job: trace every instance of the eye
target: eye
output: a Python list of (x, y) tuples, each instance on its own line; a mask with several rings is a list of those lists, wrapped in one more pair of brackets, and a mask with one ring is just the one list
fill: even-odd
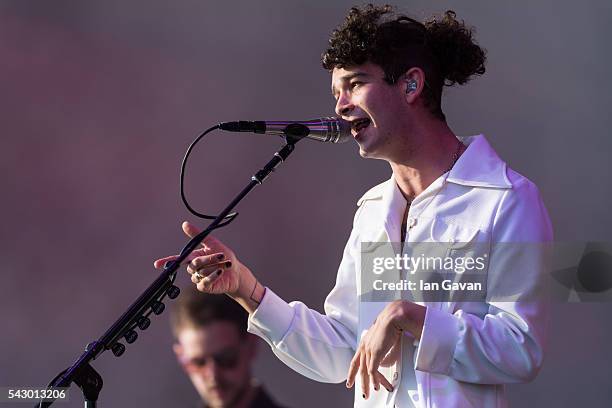
[(213, 357), (215, 361), (219, 366), (223, 368), (232, 369), (236, 367), (239, 361), (238, 349), (230, 351), (224, 352), (214, 356)]
[(359, 87), (364, 83), (360, 81), (354, 81), (350, 83), (350, 88), (351, 90)]
[(189, 361), (188, 363), (193, 365), (197, 367), (204, 367), (206, 364), (206, 358), (201, 357), (199, 358), (195, 358)]

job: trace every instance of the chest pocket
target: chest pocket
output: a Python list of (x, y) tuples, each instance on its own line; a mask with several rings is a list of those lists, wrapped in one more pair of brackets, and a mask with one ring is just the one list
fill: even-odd
[(442, 219), (436, 218), (431, 222), (429, 234), (430, 234), (431, 241), (442, 244), (446, 244), (451, 249), (458, 249), (466, 247), (478, 241), (480, 229), (476, 227), (449, 223)]
[(440, 300), (453, 303), (467, 301), (482, 301), (486, 299), (486, 289), (488, 266), (490, 253), (490, 233), (475, 226), (451, 223), (443, 219), (437, 218), (432, 221), (429, 232), (430, 243), (436, 248), (437, 255), (443, 257), (442, 263), (443, 267), (439, 272), (438, 279), (441, 285)]

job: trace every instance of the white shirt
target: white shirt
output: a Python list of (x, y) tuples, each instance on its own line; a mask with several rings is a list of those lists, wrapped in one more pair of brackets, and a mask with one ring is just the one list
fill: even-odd
[[(417, 342), (408, 334), (403, 335), (401, 360), (391, 367), (380, 367), (379, 371), (395, 386), (393, 392), (371, 390), (369, 400), (363, 400), (359, 374), (355, 384), (355, 407), (506, 407), (504, 384), (531, 381), (541, 367), (547, 322), (545, 303), (536, 300), (549, 264), (544, 251), (522, 251), (521, 247), (501, 243), (552, 242), (552, 227), (537, 188), (531, 181), (507, 167), (483, 136), (479, 135), (460, 139), (468, 147), (450, 171), (441, 176), (413, 200), (409, 209), (405, 249), (411, 247), (410, 243), (429, 242), (448, 243), (451, 251), (454, 243), (485, 245), (489, 261), (486, 273), (486, 302), (415, 302), (427, 307), (421, 339)], [(316, 381), (338, 383), (346, 380), (348, 369), (360, 338), (387, 303), (359, 301), (362, 291), (361, 242), (399, 242), (406, 201), (392, 176), (391, 179), (371, 189), (359, 200), (352, 231), (344, 250), (335, 285), (325, 301), (324, 315), (297, 301), (288, 304), (268, 288), (258, 308), (249, 318), (248, 331), (262, 337), (282, 361), (298, 372)]]

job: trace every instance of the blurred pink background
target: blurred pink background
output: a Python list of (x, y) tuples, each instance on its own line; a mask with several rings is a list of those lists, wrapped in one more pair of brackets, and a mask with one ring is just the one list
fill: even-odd
[[(186, 242), (179, 225), (185, 218), (204, 226), (183, 208), (178, 191), (179, 164), (189, 143), (204, 129), (222, 120), (308, 119), (333, 113), (329, 74), (320, 67), (319, 56), (326, 46), (328, 34), (343, 18), (352, 1), (297, 1), (237, 2), (108, 0), (103, 2), (3, 0), (0, 4), (0, 114), (2, 130), (0, 149), (1, 223), (0, 386), (42, 386), (74, 361), (88, 342), (97, 339), (158, 274), (151, 266), (155, 258), (177, 252)], [(559, 240), (610, 240), (611, 160), (611, 57), (606, 42), (612, 35), (612, 7), (608, 1), (562, 2), (548, 0), (535, 3), (416, 1), (402, 3), (402, 10), (420, 18), (451, 8), (477, 30), (476, 39), (488, 52), (487, 73), (466, 86), (447, 91), (443, 107), (452, 129), (459, 135), (484, 133), (508, 164), (537, 183), (545, 199)], [(356, 144), (327, 145), (305, 140), (287, 162), (240, 204), (238, 220), (216, 235), (231, 245), (262, 281), (287, 300), (299, 299), (319, 311), (332, 285), (359, 196), (370, 187), (390, 176), (385, 162), (360, 160)], [(551, 326), (549, 350), (544, 368), (534, 383), (509, 387), (512, 406), (605, 406), (612, 398), (610, 375), (612, 330), (609, 303), (556, 305)], [(118, 359), (106, 352), (93, 364), (105, 380), (99, 407), (154, 406), (190, 406), (198, 397), (174, 359), (166, 312)], [(195, 150), (187, 174), (187, 195), (195, 208), (210, 214), (220, 210), (281, 145), (281, 140), (267, 136), (216, 132)], [(319, 384), (298, 375), (278, 361), (262, 341), (255, 374), (279, 401), (291, 407), (352, 406), (353, 394), (341, 385)], [(79, 389), (72, 387), (72, 400), (63, 407), (82, 407)], [(190, 284), (182, 270), (178, 286)]]

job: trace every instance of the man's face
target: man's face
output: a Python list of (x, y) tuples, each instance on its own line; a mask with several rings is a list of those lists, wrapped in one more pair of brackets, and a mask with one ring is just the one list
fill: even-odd
[(384, 72), (381, 67), (372, 63), (367, 63), (359, 66), (343, 68), (335, 68), (332, 73), (332, 93), (336, 101), (335, 112), (342, 118), (352, 123), (352, 133), (360, 148), (360, 156), (365, 157), (392, 160), (398, 151), (399, 136), (406, 133), (407, 104), (405, 90), (402, 81), (390, 85), (384, 81)]
[(203, 400), (212, 407), (231, 407), (241, 400), (248, 389), (251, 378), (251, 366), (255, 353), (255, 343), (251, 336), (241, 337), (238, 329), (234, 323), (223, 321), (214, 321), (201, 328), (183, 328), (178, 335), (178, 343), (174, 345), (174, 350), (181, 364), (189, 376), (194, 386)]

